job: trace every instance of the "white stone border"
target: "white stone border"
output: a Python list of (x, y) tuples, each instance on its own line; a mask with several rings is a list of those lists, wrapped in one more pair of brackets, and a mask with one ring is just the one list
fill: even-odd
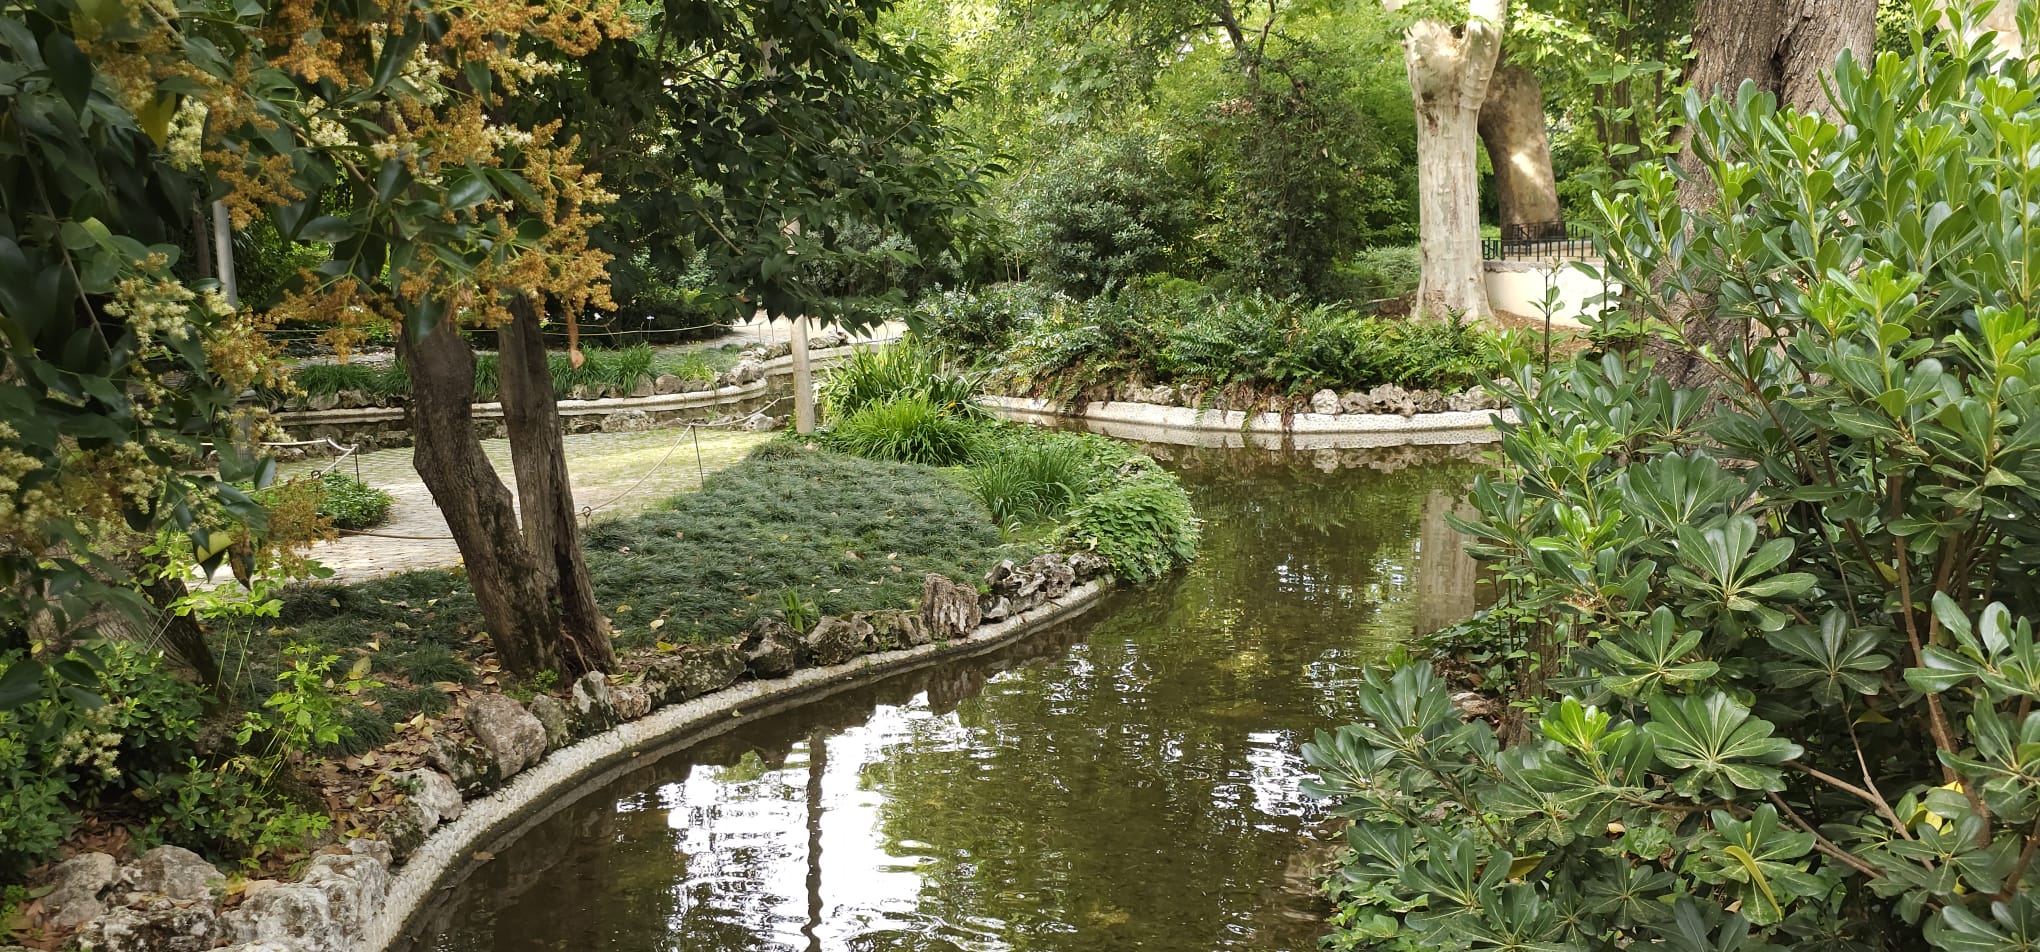
[(1073, 410), (1068, 404), (1047, 399), (985, 396), (982, 403), (1003, 417), (1034, 422), (1078, 418), (1105, 435), (1140, 441), (1196, 445), (1306, 449), (1491, 442), (1500, 438), (1493, 420), (1516, 421), (1514, 409), (1420, 413), (1407, 417), (1397, 414), (1332, 414), (1298, 413), (1285, 418), (1281, 413), (1207, 409), (1118, 401), (1093, 402)]
[[(790, 373), (791, 354), (762, 361), (764, 375), (758, 381), (705, 390), (640, 397), (616, 397), (582, 400), (557, 400), (558, 414), (563, 417), (606, 414), (628, 409), (655, 411), (690, 409), (737, 402), (762, 395), (767, 389), (772, 378)], [(281, 411), (274, 414), (274, 419), (285, 428), (404, 420), (407, 408), (403, 406), (379, 406), (346, 409)], [(820, 363), (830, 363), (847, 357), (858, 349), (888, 344), (897, 338), (888, 338), (810, 350), (810, 361)], [(472, 404), (474, 418), (491, 419), (503, 416), (500, 401)]]
[(867, 654), (840, 665), (798, 670), (785, 679), (743, 682), (657, 711), (553, 752), (488, 796), (466, 803), (460, 819), (438, 827), (393, 874), (388, 892), (374, 920), (365, 928), (359, 952), (383, 952), (404, 938), (406, 929), (433, 899), (441, 881), (465, 863), (480, 842), (506, 832), (553, 800), (562, 788), (583, 783), (606, 766), (620, 774), (650, 763), (640, 755), (688, 746), (744, 724), (894, 674), (934, 662), (974, 656), (1002, 647), (1042, 627), (1071, 619), (1094, 607), (1114, 586), (1107, 577), (1089, 582), (1038, 608), (980, 628), (965, 637), (911, 648)]

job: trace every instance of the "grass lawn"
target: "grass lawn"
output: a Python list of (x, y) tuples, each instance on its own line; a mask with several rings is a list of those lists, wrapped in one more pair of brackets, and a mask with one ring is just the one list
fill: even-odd
[[(856, 458), (787, 440), (764, 445), (744, 461), (710, 476), (700, 490), (676, 496), (651, 512), (599, 523), (584, 534), (598, 598), (613, 624), (619, 651), (739, 637), (759, 614), (779, 611), (796, 598), (809, 616), (912, 606), (928, 572), (973, 582), (1001, 558), (1030, 556), (1040, 547), (1008, 545), (982, 503), (951, 471)], [(287, 644), (310, 644), (339, 657), (339, 671), (361, 664), (383, 686), (364, 692), (365, 704), (349, 715), (356, 734), (343, 744), (347, 752), (370, 749), (392, 738), (394, 724), (445, 710), (455, 685), (496, 684), (505, 677), (493, 663), (473, 596), (458, 571), (418, 571), (357, 584), (304, 586), (286, 593), (278, 616), (266, 627), (214, 634), (229, 676), (252, 705), (267, 697)]]

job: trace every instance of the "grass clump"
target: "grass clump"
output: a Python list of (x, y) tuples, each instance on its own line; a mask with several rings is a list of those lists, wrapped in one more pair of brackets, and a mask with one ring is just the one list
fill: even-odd
[(819, 392), (827, 419), (845, 419), (864, 409), (918, 397), (941, 413), (975, 419), (983, 417), (976, 400), (979, 382), (973, 377), (946, 368), (939, 352), (909, 335), (887, 346), (858, 348), (825, 378)]
[(1099, 477), (1101, 449), (1097, 444), (1110, 441), (1074, 438), (1067, 434), (1039, 433), (1037, 438), (1008, 439), (967, 471), (972, 489), (998, 522), (1004, 525), (1060, 521), (1090, 490)]
[(830, 431), (826, 441), (830, 447), (868, 459), (936, 466), (959, 465), (971, 459), (978, 448), (979, 427), (976, 422), (933, 403), (926, 395), (914, 394), (887, 402), (865, 405), (839, 420)]

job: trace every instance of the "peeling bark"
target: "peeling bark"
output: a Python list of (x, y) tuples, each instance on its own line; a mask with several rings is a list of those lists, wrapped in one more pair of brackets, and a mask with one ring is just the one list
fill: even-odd
[(1477, 130), (1494, 169), (1500, 221), (1505, 237), (1515, 228), (1559, 221), (1563, 218), (1555, 185), (1541, 82), (1533, 72), (1506, 60), (1496, 68), (1478, 117)]
[[(1421, 274), (1415, 312), (1434, 316), (1457, 315), (1481, 319), (1490, 317), (1482, 266), (1478, 210), (1477, 123), (1500, 52), (1506, 13), (1505, 0), (1472, 0), (1467, 22), (1454, 24), (1422, 19), (1410, 27), (1404, 38), (1405, 58), (1414, 100), (1417, 138)], [(1401, 8), (1403, 0), (1383, 0), (1389, 10)]]

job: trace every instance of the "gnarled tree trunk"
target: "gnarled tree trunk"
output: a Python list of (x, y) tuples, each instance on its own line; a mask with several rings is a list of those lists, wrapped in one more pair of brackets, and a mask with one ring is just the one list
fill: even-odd
[(564, 677), (613, 667), (615, 659), (607, 625), (596, 602), (581, 543), (557, 410), (538, 311), (529, 301), (512, 302), (513, 321), (499, 329), (499, 370), (503, 410), (509, 440), (525, 539), (559, 619), (561, 638), (557, 649)]
[[(1703, 95), (1733, 97), (1745, 80), (1776, 96), (1781, 106), (1833, 115), (1822, 81), (1845, 48), (1860, 62), (1871, 53), (1875, 35), (1875, 3), (1868, 0), (1697, 0), (1691, 85)], [(1720, 350), (1751, 333), (1747, 319), (1716, 319), (1712, 297), (1702, 295), (1668, 302), (1671, 313), (1684, 329), (1684, 346), (1660, 347), (1658, 371), (1675, 386), (1691, 386), (1703, 377), (1705, 365), (1697, 353), (1702, 346)], [(1680, 187), (1680, 202), (1689, 209), (1711, 205), (1716, 191), (1690, 128), (1684, 131), (1678, 161), (1685, 175)]]
[[(1415, 312), (1434, 316), (1459, 315), (1484, 319), (1490, 316), (1483, 274), (1478, 215), (1477, 122), (1501, 48), (1506, 12), (1506, 0), (1471, 0), (1467, 22), (1454, 24), (1428, 19), (1415, 22), (1406, 33), (1404, 45), (1415, 110), (1417, 137), (1421, 274)], [(1403, 0), (1383, 0), (1390, 11), (1403, 6)]]
[(1479, 113), (1477, 129), (1493, 167), (1502, 232), (1505, 238), (1536, 230), (1537, 226), (1562, 221), (1551, 157), (1541, 81), (1536, 74), (1515, 63), (1504, 61), (1495, 70)]
[(521, 675), (563, 667), (558, 647), (561, 620), (544, 571), (526, 543), (513, 498), (482, 449), (471, 418), (475, 378), (475, 354), (450, 317), (422, 333), (404, 321), (401, 344), (413, 391), (407, 413), (414, 440), (414, 465), (444, 517), (459, 550), (493, 645), (505, 667)]

